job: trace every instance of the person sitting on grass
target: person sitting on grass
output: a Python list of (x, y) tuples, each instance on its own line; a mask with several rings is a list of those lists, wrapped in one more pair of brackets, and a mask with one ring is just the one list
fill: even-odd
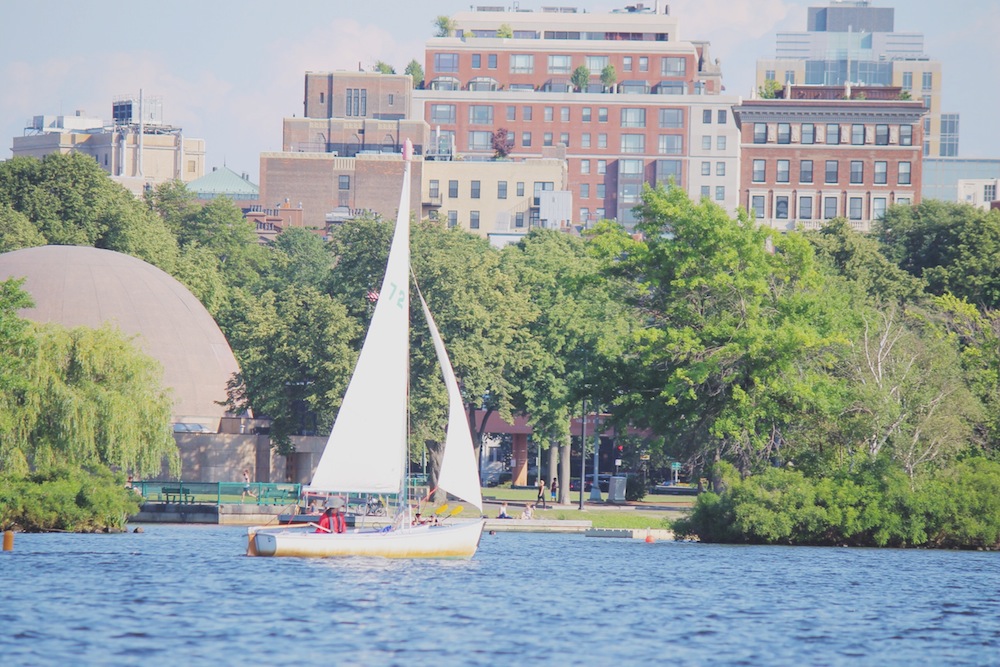
[(525, 508), (519, 517), (522, 519), (534, 519), (534, 506), (530, 503), (525, 506)]
[(508, 502), (504, 501), (501, 506), (499, 510), (497, 518), (500, 519), (511, 519), (512, 517), (508, 514), (507, 503)]

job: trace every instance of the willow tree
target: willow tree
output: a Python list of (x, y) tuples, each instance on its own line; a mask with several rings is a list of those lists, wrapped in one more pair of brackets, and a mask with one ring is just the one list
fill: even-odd
[(162, 370), (157, 362), (137, 349), (132, 341), (119, 331), (106, 326), (99, 329), (78, 328), (68, 329), (53, 324), (29, 325), (34, 345), (22, 345), (17, 353), (23, 360), (24, 381), (14, 386), (0, 387), (0, 401), (11, 413), (0, 436), (0, 466), (11, 472), (24, 472), (27, 467), (44, 467), (57, 463), (80, 467), (98, 465), (127, 470), (138, 475), (156, 475), (166, 467), (171, 474), (179, 473), (179, 459), (171, 428), (172, 399), (162, 385)]

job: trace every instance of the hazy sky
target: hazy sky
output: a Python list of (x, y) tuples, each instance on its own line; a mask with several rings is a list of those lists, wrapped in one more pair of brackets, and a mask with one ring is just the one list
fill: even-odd
[[(423, 42), (434, 34), (434, 17), (468, 9), (471, 3), (454, 0), (371, 0), (363, 3), (340, 0), (297, 0), (293, 3), (261, 0), (174, 0), (126, 3), (97, 0), (78, 2), (0, 0), (0, 135), (4, 142), (0, 159), (10, 158), (11, 137), (22, 135), (26, 122), (34, 115), (71, 115), (77, 110), (108, 120), (113, 96), (139, 93), (162, 98), (164, 122), (183, 128), (186, 136), (206, 139), (207, 169), (224, 164), (258, 182), (259, 152), (281, 150), (282, 118), (301, 114), (305, 71), (369, 68), (377, 59), (390, 63), (400, 72), (413, 57), (423, 62)], [(895, 0), (875, 0), (874, 6), (896, 6), (895, 30), (924, 33), (927, 55), (943, 62), (943, 111), (961, 113), (960, 155), (967, 157), (1000, 157), (1000, 133), (995, 116), (1000, 110), (1000, 40), (995, 32), (1000, 22), (1000, 3), (995, 0)], [(711, 40), (713, 57), (720, 58), (727, 93), (748, 96), (753, 86), (755, 59), (774, 56), (776, 31), (805, 29), (806, 7), (826, 5), (823, 0), (671, 0), (670, 13), (680, 21), (681, 38)], [(520, 0), (521, 9), (563, 4), (602, 13), (634, 2), (598, 0)]]

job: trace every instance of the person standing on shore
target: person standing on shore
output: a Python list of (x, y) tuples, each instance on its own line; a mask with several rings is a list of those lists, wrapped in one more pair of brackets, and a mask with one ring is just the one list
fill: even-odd
[(558, 500), (558, 491), (559, 485), (558, 478), (553, 477), (550, 488), (552, 504), (556, 504)]
[(252, 498), (257, 499), (257, 495), (253, 493), (251, 486), (251, 480), (249, 470), (246, 468), (243, 472), (244, 484), (243, 490), (241, 496), (241, 505), (247, 495), (250, 495)]
[(546, 506), (545, 482), (544, 478), (539, 478), (539, 488), (537, 498), (537, 503), (540, 503), (543, 508), (547, 507)]

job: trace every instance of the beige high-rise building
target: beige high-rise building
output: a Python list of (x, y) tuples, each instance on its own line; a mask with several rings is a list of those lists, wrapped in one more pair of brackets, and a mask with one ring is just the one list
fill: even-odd
[(112, 179), (137, 194), (150, 187), (173, 180), (190, 182), (205, 174), (205, 140), (185, 137), (182, 129), (162, 122), (162, 103), (158, 97), (143, 99), (139, 96), (125, 96), (112, 101), (112, 121), (88, 116), (81, 110), (72, 116), (34, 116), (27, 125), (23, 136), (13, 138), (12, 152), (14, 157), (25, 156), (40, 158), (52, 153), (82, 153), (93, 157), (99, 166), (111, 175)]

